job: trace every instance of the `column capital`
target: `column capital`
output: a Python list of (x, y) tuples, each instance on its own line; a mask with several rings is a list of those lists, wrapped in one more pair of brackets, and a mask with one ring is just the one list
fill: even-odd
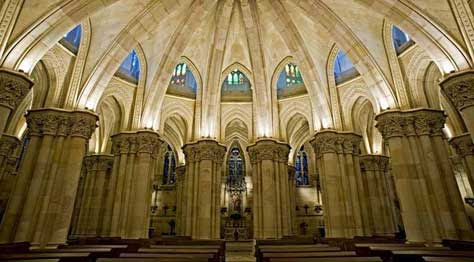
[(454, 137), (449, 140), (450, 144), (453, 146), (456, 151), (457, 155), (464, 157), (470, 155), (474, 155), (474, 144), (471, 137), (469, 133), (466, 133), (459, 136)]
[(316, 133), (310, 143), (313, 147), (317, 155), (328, 153), (338, 153), (359, 154), (360, 145), (362, 137), (360, 135), (353, 132), (330, 130), (324, 130)]
[(186, 162), (196, 162), (204, 160), (212, 160), (219, 163), (223, 163), (226, 151), (226, 146), (222, 145), (216, 141), (211, 139), (203, 139), (195, 142), (189, 143), (183, 146), (183, 151), (185, 155)]
[(449, 98), (459, 111), (460, 111), (467, 107), (474, 106), (474, 70), (467, 70), (465, 71), (459, 72), (448, 75), (447, 77), (440, 82), (440, 86), (448, 98)]
[(389, 157), (382, 155), (363, 155), (361, 156), (360, 157), (360, 161), (361, 169), (368, 171), (379, 171), (384, 172), (388, 170), (389, 162)]
[(9, 157), (13, 155), (16, 150), (21, 143), (21, 142), (17, 137), (5, 134), (1, 134), (3, 135), (0, 138), (0, 155)]
[(414, 109), (410, 110), (391, 110), (380, 113), (374, 118), (377, 122), (376, 126), (385, 139), (393, 137), (429, 135), (433, 136), (442, 135), (442, 129), (446, 120), (446, 116), (442, 110), (428, 109)]
[(112, 136), (112, 141), (113, 145), (112, 152), (115, 155), (127, 153), (141, 153), (156, 154), (158, 151), (160, 146), (163, 142), (158, 133), (154, 131), (150, 130), (140, 130), (136, 131), (125, 131)]
[(268, 138), (266, 139), (261, 139), (257, 140), (254, 144), (248, 146), (247, 150), (249, 154), (251, 162), (254, 163), (264, 160), (271, 160), (286, 163), (288, 163), (288, 158), (290, 151), (291, 147), (287, 144), (273, 139)]
[(87, 172), (88, 171), (105, 171), (112, 168), (114, 159), (112, 155), (86, 155), (83, 160), (83, 164)]
[(36, 136), (50, 135), (57, 136), (69, 136), (82, 137), (89, 140), (97, 126), (98, 116), (94, 113), (88, 111), (78, 110), (73, 111), (54, 108), (44, 108), (40, 109), (29, 110), (26, 116), (28, 128), (29, 128), (29, 135)]
[(16, 109), (18, 105), (28, 93), (34, 83), (27, 75), (21, 72), (10, 70), (4, 68), (0, 68), (0, 104), (11, 109), (12, 110)]

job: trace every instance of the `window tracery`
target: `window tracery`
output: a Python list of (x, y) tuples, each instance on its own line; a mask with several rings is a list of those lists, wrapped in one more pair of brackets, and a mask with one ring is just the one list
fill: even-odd
[(308, 157), (307, 154), (304, 149), (304, 146), (301, 146), (301, 147), (297, 154), (295, 162), (296, 180), (296, 185), (299, 186), (304, 186), (309, 185)]
[(165, 185), (171, 185), (175, 184), (176, 178), (175, 174), (176, 170), (176, 160), (175, 155), (173, 151), (169, 145), (168, 145), (166, 153), (164, 154), (163, 165), (163, 171), (162, 184)]

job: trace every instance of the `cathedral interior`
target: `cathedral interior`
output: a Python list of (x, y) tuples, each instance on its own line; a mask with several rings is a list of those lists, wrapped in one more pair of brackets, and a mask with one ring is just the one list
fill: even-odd
[(378, 237), (436, 246), (446, 240), (474, 241), (474, 1), (470, 0), (49, 0), (0, 0), (0, 246), (25, 241), (34, 248), (53, 248), (86, 238), (219, 240), (228, 242), (293, 239), (347, 239)]

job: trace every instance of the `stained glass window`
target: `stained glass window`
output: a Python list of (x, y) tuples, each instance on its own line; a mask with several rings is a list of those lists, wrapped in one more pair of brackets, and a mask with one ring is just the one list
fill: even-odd
[(123, 78), (134, 83), (138, 83), (138, 81), (140, 73), (140, 65), (139, 60), (137, 54), (135, 50), (132, 50), (122, 63), (119, 68), (117, 72), (118, 75)]
[(249, 80), (244, 73), (237, 69), (235, 69), (229, 73), (222, 83), (221, 88), (221, 101), (226, 102), (247, 102), (252, 101), (252, 96), (251, 85)]
[(230, 72), (227, 78), (226, 84), (229, 85), (242, 85), (247, 84), (245, 83), (249, 81), (248, 80), (244, 74), (240, 71), (236, 69), (235, 71)]
[(175, 176), (176, 162), (175, 155), (170, 146), (168, 144), (167, 151), (164, 156), (163, 169), (162, 184), (165, 185), (171, 185), (175, 183)]
[(336, 84), (339, 84), (351, 79), (359, 75), (359, 74), (355, 67), (344, 51), (340, 50), (337, 55), (336, 58), (334, 65), (334, 72), (335, 80)]
[(308, 160), (307, 154), (304, 149), (304, 146), (302, 146), (297, 154), (295, 162), (296, 180), (297, 187), (298, 186), (302, 186), (309, 185), (309, 181)]
[(399, 28), (393, 25), (392, 29), (392, 33), (394, 46), (396, 50), (397, 54), (400, 54), (415, 42), (410, 38), (410, 36), (404, 32)]
[(81, 25), (78, 25), (66, 34), (65, 34), (63, 38), (60, 42), (73, 53), (77, 54), (80, 45), (82, 32), (82, 28)]
[(242, 156), (241, 151), (238, 147), (234, 146), (231, 150), (229, 155), (228, 162), (228, 168), (227, 185), (227, 189), (231, 191), (240, 191), (245, 190), (244, 169), (245, 169), (244, 165), (244, 161)]
[(297, 65), (290, 63), (285, 66), (284, 70), (282, 70), (277, 81), (277, 90), (298, 85), (303, 83), (303, 81), (301, 73)]
[(178, 88), (182, 88), (186, 87), (186, 88), (191, 90), (193, 92), (192, 93), (196, 94), (197, 88), (197, 83), (194, 76), (191, 71), (185, 63), (181, 63), (176, 66), (174, 70), (170, 81), (170, 85), (173, 87)]

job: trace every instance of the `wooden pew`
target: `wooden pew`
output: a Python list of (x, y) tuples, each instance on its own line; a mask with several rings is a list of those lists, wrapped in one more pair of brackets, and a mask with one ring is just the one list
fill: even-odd
[(298, 258), (301, 260), (310, 262), (313, 259), (318, 258), (345, 257), (347, 260), (347, 257), (356, 257), (356, 253), (352, 251), (341, 251), (339, 252), (297, 252), (289, 253), (291, 252), (285, 253), (262, 253), (262, 261), (266, 262), (279, 261), (293, 261)]
[(406, 247), (425, 247), (425, 245), (421, 244), (414, 244), (394, 243), (359, 243), (355, 244), (355, 250), (358, 255), (365, 256), (369, 256), (371, 253), (370, 248), (373, 247), (387, 248)]
[(325, 257), (323, 258), (289, 258), (291, 259), (283, 258), (275, 258), (270, 260), (270, 261), (275, 262), (383, 262), (382, 258), (376, 257)]
[(90, 253), (78, 252), (44, 252), (40, 253), (30, 252), (26, 252), (24, 253), (20, 253), (0, 254), (0, 261), (42, 261), (54, 259), (58, 259), (59, 261), (70, 262), (82, 261), (86, 262), (93, 261), (90, 257)]
[(459, 258), (457, 257), (474, 258), (474, 251), (466, 251), (444, 250), (432, 251), (414, 250), (408, 251), (410, 250), (404, 250), (400, 251), (389, 251), (392, 258), (392, 261), (397, 262), (420, 262), (424, 261), (422, 257), (442, 257)]
[(422, 257), (423, 261), (428, 262), (474, 262), (474, 258), (460, 257), (431, 257), (427, 256), (429, 257)]
[(167, 253), (122, 253), (119, 258), (128, 258), (141, 259), (136, 261), (142, 261), (142, 259), (155, 259), (155, 261), (161, 261), (165, 259), (171, 259), (187, 261), (202, 261), (217, 262), (215, 254), (197, 253), (186, 253), (182, 254), (172, 253), (173, 254)]
[(455, 240), (451, 240), (446, 239), (442, 240), (443, 247), (444, 246), (450, 247), (453, 250), (466, 250), (464, 251), (474, 250), (474, 241), (469, 241)]
[(0, 244), (0, 254), (11, 253), (27, 252), (28, 251), (30, 247), (30, 243), (28, 242), (15, 242), (17, 243)]

